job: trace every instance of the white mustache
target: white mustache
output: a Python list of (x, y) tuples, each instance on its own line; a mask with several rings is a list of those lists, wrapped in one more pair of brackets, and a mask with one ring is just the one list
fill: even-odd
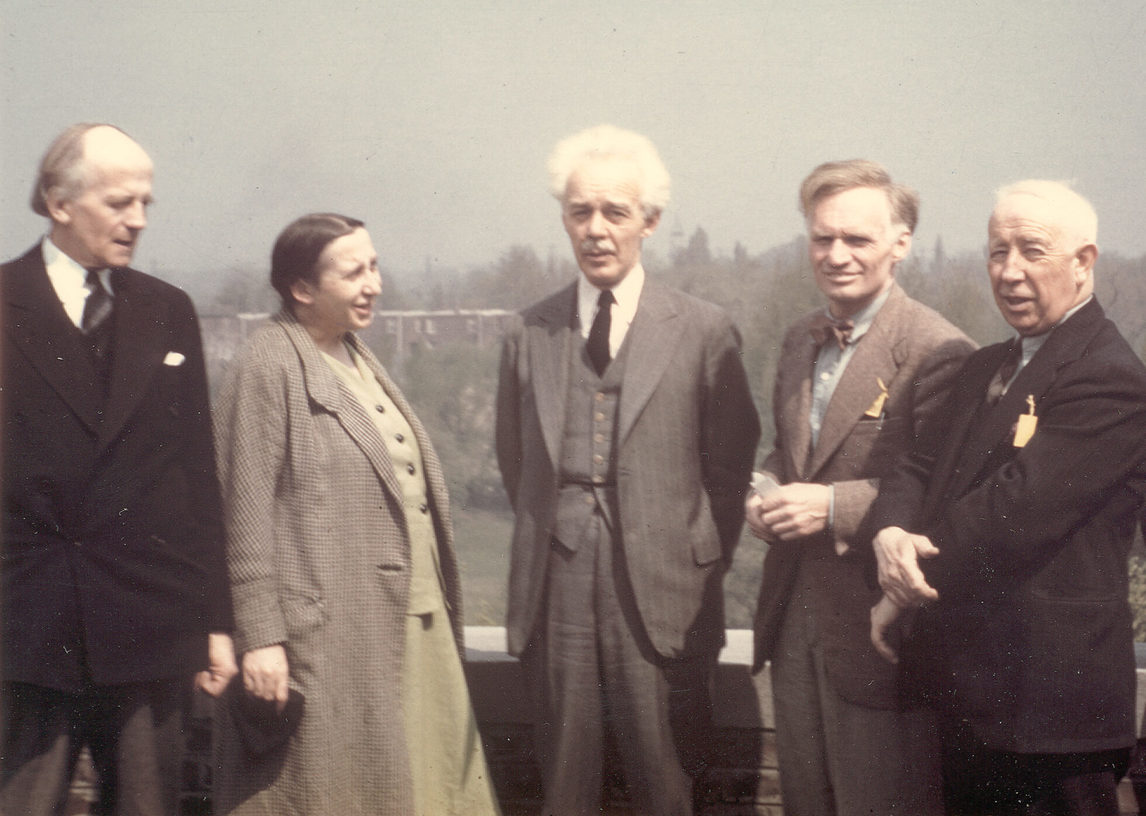
[(579, 248), (581, 252), (596, 252), (601, 251), (608, 252), (610, 249), (607, 243), (589, 239), (580, 242)]

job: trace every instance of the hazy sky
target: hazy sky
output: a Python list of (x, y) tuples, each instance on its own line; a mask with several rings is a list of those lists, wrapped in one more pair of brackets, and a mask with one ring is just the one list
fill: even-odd
[(802, 231), (794, 200), (799, 181), (822, 160), (861, 156), (880, 160), (924, 198), (918, 245), (927, 250), (941, 233), (949, 251), (981, 246), (993, 188), (1028, 175), (1071, 180), (1099, 209), (1101, 247), (1129, 255), (1146, 254), (1146, 1), (1062, 2), (1055, 0), (872, 2), (853, 0), (649, 2), (362, 2), (279, 0), (123, 0), (117, 4), (82, 0), (0, 1), (0, 177), (7, 193), (0, 201), (0, 254), (9, 258), (33, 244), (44, 225), (26, 206), (35, 166), (51, 138), (74, 120), (115, 122), (137, 138), (157, 162), (156, 201), (136, 265), (182, 282), (240, 265), (265, 270), (273, 237), (290, 219), (306, 211), (332, 209), (366, 219), (385, 266), (396, 271), (487, 263), (514, 243), (569, 254), (555, 202), (546, 194), (545, 159), (554, 141), (579, 128), (607, 121), (643, 132), (657, 144), (674, 179), (673, 200), (650, 247), (666, 253), (673, 230), (707, 229), (714, 252), (730, 253), (736, 240), (757, 253)]

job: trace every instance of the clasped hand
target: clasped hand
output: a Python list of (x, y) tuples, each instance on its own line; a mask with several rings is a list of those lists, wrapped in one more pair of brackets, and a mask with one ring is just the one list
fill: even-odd
[(830, 489), (827, 485), (808, 483), (792, 483), (781, 486), (764, 497), (752, 491), (745, 502), (745, 519), (754, 535), (769, 542), (789, 541), (810, 536), (826, 529), (829, 511)]

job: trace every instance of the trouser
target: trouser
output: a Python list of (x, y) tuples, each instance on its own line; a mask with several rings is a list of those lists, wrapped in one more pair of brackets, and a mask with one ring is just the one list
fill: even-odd
[(694, 783), (705, 768), (711, 719), (710, 685), (716, 654), (684, 659), (666, 659), (655, 652), (639, 617), (618, 544), (601, 519), (595, 547), (584, 540), (575, 552), (554, 541), (549, 558), (547, 605), (542, 623), (522, 661), (537, 707), (537, 739), (545, 793), (544, 814), (599, 814), (602, 795), (602, 758), (607, 733), (615, 740), (627, 788), (635, 812), (651, 816), (693, 813)]
[(817, 634), (817, 622), (809, 602), (807, 585), (798, 584), (789, 602), (772, 657), (771, 670), (781, 791), (785, 816), (867, 816), (871, 814), (917, 816), (941, 813), (939, 751), (936, 716), (928, 710), (901, 711), (866, 707), (845, 700), (833, 689), (827, 674), (822, 645)]
[(108, 686), (91, 685), (76, 694), (24, 683), (3, 683), (3, 763), (0, 787), (0, 812), (14, 816), (49, 816), (63, 812), (77, 759), (85, 744), (90, 750), (98, 779), (98, 799), (90, 812), (95, 816), (170, 816), (178, 811), (179, 765), (181, 759), (183, 715), (189, 702), (190, 684), (188, 680), (163, 680)]
[(1128, 768), (1132, 748), (1088, 753), (1045, 754), (1017, 753), (992, 749), (976, 737), (967, 723), (948, 718), (943, 725), (943, 755), (944, 795), (947, 811), (952, 816), (1119, 816), (1117, 785)]

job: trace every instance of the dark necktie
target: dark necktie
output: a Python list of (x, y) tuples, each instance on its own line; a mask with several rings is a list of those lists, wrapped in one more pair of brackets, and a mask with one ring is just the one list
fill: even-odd
[(850, 340), (855, 324), (849, 319), (837, 320), (822, 312), (813, 317), (808, 329), (818, 346), (823, 346), (829, 338), (833, 338), (842, 352)]
[(84, 334), (90, 334), (100, 326), (111, 313), (113, 306), (113, 299), (102, 283), (99, 269), (88, 269), (85, 283), (90, 291), (85, 303), (80, 326)]
[(1022, 356), (1022, 345), (1020, 339), (1014, 339), (1000, 367), (990, 381), (985, 397), (987, 404), (992, 405), (998, 402), (1010, 381), (1018, 369)]
[(610, 361), (609, 340), (611, 325), (611, 305), (616, 301), (611, 290), (602, 290), (599, 295), (597, 312), (592, 324), (587, 341), (587, 351), (591, 362), (597, 374), (602, 376)]

